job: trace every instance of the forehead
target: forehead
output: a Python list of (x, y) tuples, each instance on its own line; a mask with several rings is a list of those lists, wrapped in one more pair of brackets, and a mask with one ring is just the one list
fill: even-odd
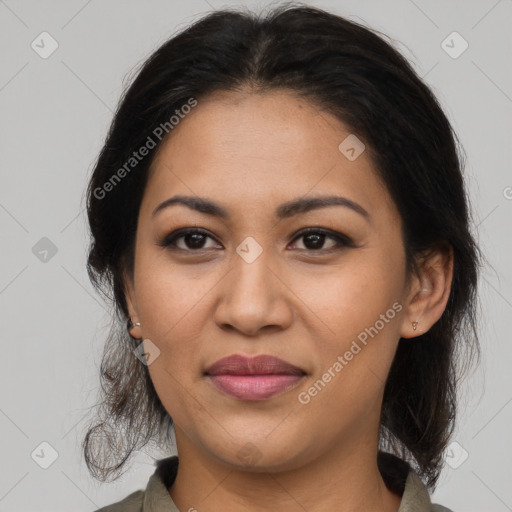
[[(174, 194), (194, 195), (215, 198), (224, 204), (247, 211), (254, 205), (261, 212), (261, 206), (288, 199), (311, 195), (338, 193), (359, 203), (370, 205), (375, 209), (393, 209), (394, 205), (376, 172), (368, 151), (354, 139), (354, 134), (336, 117), (312, 103), (290, 92), (273, 91), (262, 94), (250, 93), (218, 92), (198, 102), (197, 106), (183, 118), (161, 145), (153, 162), (143, 203), (148, 208)], [(344, 152), (347, 140), (361, 154), (350, 160)]]

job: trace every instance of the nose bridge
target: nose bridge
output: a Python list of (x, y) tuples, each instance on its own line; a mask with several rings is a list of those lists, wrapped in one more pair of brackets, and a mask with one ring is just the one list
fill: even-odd
[(269, 268), (272, 258), (271, 249), (260, 244), (252, 237), (246, 237), (239, 245), (236, 249), (236, 254), (233, 255), (233, 269), (231, 273), (230, 294), (240, 299), (251, 298), (253, 303), (260, 301), (268, 301), (273, 299), (274, 293), (273, 288), (276, 283), (271, 283), (275, 278)]

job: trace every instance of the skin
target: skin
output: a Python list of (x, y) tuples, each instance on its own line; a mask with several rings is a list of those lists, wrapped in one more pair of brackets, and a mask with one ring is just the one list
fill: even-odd
[[(174, 421), (180, 469), (169, 493), (180, 510), (219, 511), (243, 509), (249, 511), (397, 511), (401, 498), (387, 489), (377, 467), (379, 417), (385, 381), (400, 337), (412, 338), (426, 331), (439, 319), (447, 303), (452, 275), (452, 254), (435, 252), (422, 261), (419, 274), (407, 276), (400, 215), (375, 171), (368, 150), (351, 162), (337, 148), (351, 131), (335, 117), (287, 91), (260, 94), (249, 91), (216, 93), (200, 101), (164, 142), (154, 160), (140, 210), (136, 242), (134, 275), (125, 278), (127, 302), (133, 321), (142, 323), (130, 332), (155, 344), (161, 352), (148, 367), (156, 392)], [(303, 369), (307, 374), (297, 387), (262, 401), (242, 401), (219, 392), (204, 375), (206, 368), (221, 358), (232, 354), (277, 356)], [(306, 391), (348, 350), (358, 334), (374, 324), (396, 302), (403, 307), (307, 405), (299, 402), (298, 393)], [(321, 195), (339, 195), (354, 201), (368, 211), (368, 219), (347, 207), (331, 206), (277, 221), (273, 210), (288, 200)], [(156, 205), (176, 194), (208, 198), (226, 208), (231, 216), (225, 221), (177, 204), (151, 217)], [(323, 227), (350, 237), (355, 246), (340, 246), (329, 237), (319, 241), (295, 234), (307, 227)], [(181, 236), (175, 248), (158, 246), (159, 241), (177, 229), (196, 226), (210, 232), (198, 242)], [(250, 235), (262, 247), (262, 253), (249, 264), (235, 250)], [(242, 448), (252, 454), (248, 462), (237, 456)]]

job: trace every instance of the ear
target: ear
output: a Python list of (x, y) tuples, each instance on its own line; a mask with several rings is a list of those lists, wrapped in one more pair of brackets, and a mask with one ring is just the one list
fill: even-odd
[[(403, 338), (413, 338), (427, 332), (442, 316), (449, 298), (453, 276), (453, 247), (440, 247), (431, 250), (417, 259), (417, 272), (411, 276), (409, 291), (404, 308), (403, 322), (400, 335)], [(416, 321), (416, 329), (413, 328)]]
[[(123, 270), (123, 284), (126, 302), (129, 314), (130, 317), (133, 323), (139, 322), (138, 309), (138, 305), (137, 305), (133, 275), (131, 275), (125, 270)], [(129, 330), (131, 335), (136, 338), (141, 338), (140, 326), (134, 326)]]

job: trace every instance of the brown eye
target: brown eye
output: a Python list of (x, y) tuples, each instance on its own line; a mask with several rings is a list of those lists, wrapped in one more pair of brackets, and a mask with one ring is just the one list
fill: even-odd
[[(347, 237), (339, 233), (329, 231), (329, 230), (314, 228), (316, 229), (311, 229), (301, 232), (294, 240), (303, 239), (303, 247), (297, 247), (301, 250), (318, 251), (323, 251), (327, 252), (349, 246), (353, 246), (352, 241)], [(327, 239), (332, 241), (327, 248), (324, 246)]]
[(165, 237), (158, 245), (165, 247), (171, 247), (179, 250), (188, 251), (198, 251), (210, 248), (205, 246), (207, 239), (215, 240), (205, 231), (200, 229), (186, 229), (184, 230), (179, 230)]
[[(216, 248), (222, 248), (208, 232), (201, 229), (195, 228), (193, 229), (180, 229), (168, 235), (158, 243), (159, 246), (166, 247), (175, 250), (190, 252), (196, 252)], [(302, 243), (303, 247), (295, 247), (300, 250), (304, 250), (310, 252), (328, 252), (348, 247), (354, 247), (353, 242), (346, 236), (339, 233), (328, 230), (316, 228), (311, 228), (300, 233), (295, 237), (294, 241), (303, 239)], [(207, 246), (208, 239), (213, 241), (214, 245)], [(325, 247), (327, 240), (331, 240)]]

